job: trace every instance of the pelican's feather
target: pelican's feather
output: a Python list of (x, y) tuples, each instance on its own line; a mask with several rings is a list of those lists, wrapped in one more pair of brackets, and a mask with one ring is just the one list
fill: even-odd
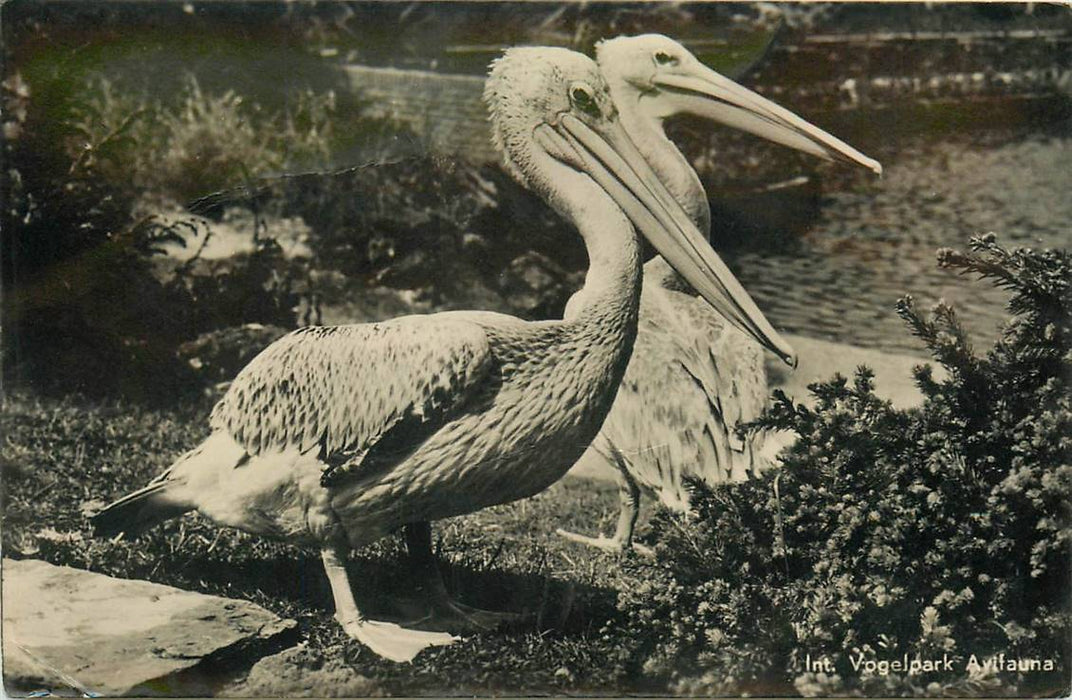
[[(699, 472), (708, 483), (741, 480), (753, 472), (761, 470), (763, 465), (757, 463), (754, 448), (755, 438), (742, 438), (737, 431), (739, 424), (755, 420), (763, 411), (767, 398), (767, 382), (761, 347), (742, 332), (725, 322), (720, 323), (702, 301), (671, 292), (671, 297), (677, 297), (678, 318), (693, 325), (693, 330), (677, 337), (683, 347), (679, 357), (682, 366), (701, 390), (709, 406), (709, 411), (698, 413), (697, 420), (703, 421), (703, 431), (706, 437)], [(711, 473), (716, 467), (720, 473)]]
[(328, 465), (324, 481), (331, 481), (359, 467), (368, 453), (394, 430), (393, 449), (417, 446), (400, 444), (400, 436), (418, 443), (460, 411), (494, 365), (485, 331), (473, 322), (429, 316), (410, 316), (383, 323), (302, 328), (276, 341), (246, 366), (214, 409), (211, 419), (212, 429), (225, 431), (252, 455), (293, 449), (318, 450), (320, 459)]
[(638, 335), (632, 358), (600, 437), (592, 446), (608, 461), (618, 464), (642, 487), (656, 495), (669, 509), (687, 510), (689, 500), (684, 478), (697, 477), (712, 485), (740, 480), (766, 466), (755, 450), (756, 438), (742, 440), (735, 431), (739, 422), (757, 419), (766, 401), (766, 375), (760, 346), (726, 322), (701, 299), (645, 282)]

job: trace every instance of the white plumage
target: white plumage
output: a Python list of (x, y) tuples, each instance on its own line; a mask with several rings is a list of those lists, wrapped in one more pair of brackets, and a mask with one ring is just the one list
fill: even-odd
[(405, 525), (412, 552), (429, 578), (426, 588), (440, 612), (475, 621), (470, 610), (449, 600), (431, 560), (427, 522), (534, 495), (561, 477), (596, 435), (621, 381), (635, 337), (640, 286), (639, 231), (643, 233), (710, 302), (735, 311), (734, 320), (770, 346), (786, 347), (641, 157), (617, 121), (607, 88), (592, 60), (564, 49), (511, 49), (494, 66), (485, 89), (495, 140), (514, 176), (576, 225), (588, 249), (590, 264), (584, 287), (571, 299), (565, 319), (530, 323), (490, 312), (458, 312), (401, 318), (378, 324), (302, 329), (275, 342), (241, 371), (211, 416), (211, 435), (143, 490), (117, 501), (95, 517), (99, 532), (134, 532), (193, 509), (222, 524), (319, 548), (336, 604), (336, 617), (346, 632), (386, 658), (407, 661), (425, 647), (453, 642), (450, 634), (416, 631), (364, 618), (357, 607), (343, 562), (347, 553)]
[[(682, 513), (690, 508), (685, 478), (698, 478), (711, 485), (738, 481), (766, 468), (784, 437), (759, 433), (743, 439), (737, 432), (738, 425), (759, 418), (769, 394), (761, 347), (700, 299), (659, 255), (645, 265), (637, 342), (618, 395), (601, 432), (582, 460), (606, 462), (618, 470), (621, 502), (614, 536), (591, 538), (559, 530), (570, 539), (609, 550), (630, 548), (642, 490), (656, 497), (667, 507)], [(597, 62), (609, 86), (625, 128), (662, 181), (703, 233), (710, 233), (710, 208), (698, 175), (664, 132), (663, 119), (682, 112), (691, 112), (824, 158), (850, 161), (880, 172), (878, 163), (757, 94), (706, 68), (680, 44), (660, 34), (612, 39), (597, 45)]]

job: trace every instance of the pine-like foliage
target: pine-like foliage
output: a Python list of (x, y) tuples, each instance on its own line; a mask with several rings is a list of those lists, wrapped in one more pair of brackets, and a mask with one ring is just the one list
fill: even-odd
[[(853, 382), (840, 377), (810, 386), (817, 401), (813, 408), (795, 405), (782, 394), (758, 426), (794, 430), (800, 438), (784, 455), (781, 468), (751, 482), (715, 490), (696, 484), (695, 513), (687, 518), (657, 515), (658, 557), (647, 585), (623, 594), (619, 602), (629, 621), (621, 632), (637, 670), (666, 678), (681, 691), (874, 695), (1067, 693), (1069, 685), (1072, 399), (1068, 386), (1072, 368), (1072, 254), (1057, 251), (1005, 250), (990, 236), (972, 239), (969, 252), (939, 251), (939, 265), (977, 276), (1009, 289), (1012, 318), (988, 354), (975, 354), (953, 310), (942, 303), (924, 317), (906, 296), (898, 305), (899, 313), (947, 372), (937, 381), (929, 365), (915, 368), (924, 403), (918, 408), (900, 411), (874, 395), (871, 371), (860, 367)], [(864, 662), (901, 661), (948, 659), (950, 669), (901, 671)], [(1012, 659), (1037, 660), (1044, 670), (1008, 670)], [(996, 671), (984, 662), (1003, 652), (1005, 667)], [(827, 659), (830, 667), (806, 666)]]

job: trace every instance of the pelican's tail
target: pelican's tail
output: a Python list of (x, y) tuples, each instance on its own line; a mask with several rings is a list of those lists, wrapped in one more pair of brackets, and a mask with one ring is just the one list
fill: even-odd
[(165, 521), (183, 514), (193, 509), (194, 505), (177, 496), (176, 483), (168, 480), (164, 478), (155, 480), (147, 486), (123, 497), (106, 507), (91, 518), (95, 533), (100, 536), (111, 537), (123, 533), (129, 537), (135, 536)]

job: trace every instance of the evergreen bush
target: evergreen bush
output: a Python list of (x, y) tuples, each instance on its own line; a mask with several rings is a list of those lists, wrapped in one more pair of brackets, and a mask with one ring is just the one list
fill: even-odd
[[(939, 251), (939, 265), (988, 280), (1009, 290), (1011, 318), (999, 340), (985, 356), (974, 352), (952, 309), (940, 302), (929, 316), (919, 313), (908, 296), (898, 303), (898, 312), (949, 376), (937, 381), (928, 365), (915, 368), (915, 378), (925, 398), (920, 407), (902, 411), (874, 395), (871, 371), (859, 367), (853, 382), (839, 376), (809, 387), (817, 401), (813, 408), (795, 405), (782, 394), (755, 427), (794, 430), (800, 438), (783, 455), (783, 464), (755, 481), (714, 489), (695, 482), (695, 513), (683, 519), (664, 512), (656, 517), (657, 563), (645, 573), (651, 583), (621, 594), (619, 604), (627, 622), (607, 632), (622, 635), (624, 654), (638, 671), (662, 678), (689, 693), (770, 693), (898, 695), (1068, 694), (1069, 680), (1072, 409), (1069, 384), (1072, 356), (1072, 255), (1062, 251), (1005, 250), (989, 236), (971, 239), (970, 252)], [(878, 663), (906, 660), (918, 662), (907, 670)]]

